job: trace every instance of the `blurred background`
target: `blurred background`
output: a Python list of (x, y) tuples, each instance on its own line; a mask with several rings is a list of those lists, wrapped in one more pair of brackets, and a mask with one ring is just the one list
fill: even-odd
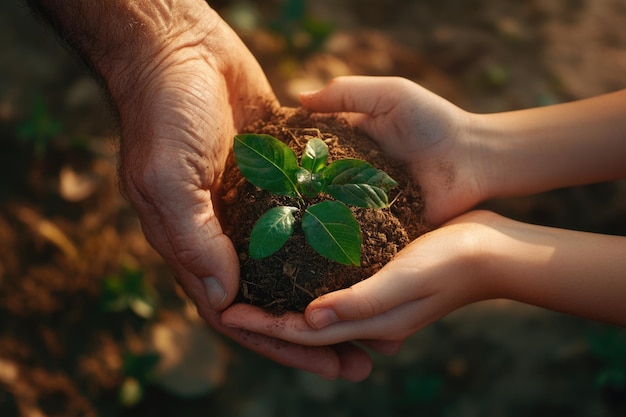
[[(156, 253), (147, 245), (133, 211), (118, 193), (116, 181), (116, 129), (100, 90), (84, 69), (17, 0), (0, 2), (0, 378), (0, 416), (227, 416), (232, 417), (333, 416), (626, 416), (626, 330), (502, 300), (483, 302), (461, 309), (413, 336), (396, 357), (375, 356), (375, 368), (370, 378), (359, 384), (326, 380), (272, 363), (233, 344), (204, 326)], [(212, 3), (237, 31), (262, 64), (283, 105), (295, 105), (296, 92), (318, 88), (335, 76), (348, 74), (399, 75), (415, 80), (465, 109), (476, 112), (497, 112), (580, 99), (626, 87), (626, 3), (622, 0), (464, 0), (316, 0), (279, 0), (263, 1), (223, 0)], [(626, 235), (626, 184), (620, 182), (561, 190), (529, 197), (490, 202), (485, 207), (523, 221), (604, 233)]]

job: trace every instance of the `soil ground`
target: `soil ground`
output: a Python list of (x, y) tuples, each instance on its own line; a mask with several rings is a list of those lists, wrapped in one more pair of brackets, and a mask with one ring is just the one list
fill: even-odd
[[(243, 416), (495, 416), (585, 416), (614, 417), (626, 415), (625, 390), (600, 384), (602, 375), (626, 373), (624, 330), (499, 299), (461, 309), (413, 336), (399, 354), (390, 358), (375, 356), (375, 372), (363, 383), (331, 382), (266, 361), (217, 336), (201, 324), (158, 257), (144, 240), (134, 213), (118, 195), (115, 177), (115, 129), (97, 87), (80, 66), (16, 1), (0, 3), (0, 286), (0, 416)], [(439, 1), (325, 0), (310, 2), (310, 15), (333, 28), (323, 45), (315, 45), (316, 29), (293, 34), (291, 44), (268, 28), (278, 20), (283, 29), (293, 26), (293, 15), (280, 12), (280, 0), (262, 3), (223, 0), (216, 3), (260, 60), (283, 105), (294, 106), (297, 92), (319, 87), (334, 76), (350, 74), (398, 75), (413, 79), (468, 110), (478, 112), (504, 111), (584, 98), (626, 87), (626, 6), (622, 0)], [(587, 231), (626, 235), (626, 183), (614, 182), (486, 203), (485, 207), (520, 220)], [(117, 278), (144, 283), (128, 290), (135, 310), (117, 311), (107, 297), (116, 294)], [(123, 406), (118, 396), (122, 386), (128, 405), (138, 385), (147, 389), (135, 407)], [(161, 355), (154, 370), (154, 351)], [(153, 290), (159, 297), (158, 305), (152, 302)]]

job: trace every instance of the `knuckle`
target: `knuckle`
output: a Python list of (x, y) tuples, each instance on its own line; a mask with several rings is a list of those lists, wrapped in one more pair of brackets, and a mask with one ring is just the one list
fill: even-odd
[(173, 241), (174, 255), (176, 260), (183, 268), (188, 269), (198, 261), (201, 257), (200, 253), (196, 250), (185, 245), (177, 244)]

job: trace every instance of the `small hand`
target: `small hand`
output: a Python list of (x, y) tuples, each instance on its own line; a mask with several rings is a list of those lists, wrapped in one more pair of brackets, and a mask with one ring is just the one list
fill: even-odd
[[(470, 115), (450, 103), (407, 80), (398, 78), (340, 77), (319, 92), (300, 95), (302, 104), (314, 111), (331, 112), (350, 112), (347, 116), (356, 125), (372, 136), (389, 155), (408, 163), (410, 171), (420, 184), (427, 200), (427, 219), (434, 224), (438, 224), (466, 210), (481, 200), (480, 182), (473, 174), (471, 151), (475, 147), (469, 134)], [(418, 270), (429, 271), (430, 275), (422, 276), (418, 288), (423, 290), (429, 282), (441, 283), (446, 281), (428, 278), (433, 274), (458, 267), (458, 262), (431, 266), (447, 253), (453, 238), (440, 238), (442, 231), (414, 242), (377, 274), (349, 289), (328, 294), (312, 302), (305, 315), (293, 314), (278, 319), (251, 306), (235, 305), (223, 313), (223, 323), (306, 345), (323, 345), (352, 340), (366, 340), (368, 344), (383, 352), (392, 353), (400, 347), (403, 339), (420, 327), (438, 318), (460, 305), (451, 302), (457, 296), (444, 291), (440, 297), (430, 293), (416, 295), (413, 280)], [(406, 316), (416, 308), (424, 312), (413, 320), (408, 320)], [(446, 228), (444, 237), (453, 234)], [(333, 321), (342, 321), (333, 326)]]
[(304, 314), (292, 314), (278, 319), (268, 314), (263, 315), (250, 306), (236, 305), (225, 311), (221, 321), (229, 326), (248, 330), (300, 344), (318, 346), (353, 340), (374, 340), (381, 344), (387, 353), (393, 353), (406, 338), (430, 323), (465, 305), (489, 296), (490, 286), (481, 282), (480, 274), (473, 263), (477, 262), (478, 242), (492, 230), (490, 224), (499, 222), (499, 216), (484, 212), (472, 212), (457, 218), (438, 229), (419, 238), (399, 253), (395, 259), (371, 277), (347, 289), (326, 294), (311, 302)]
[(301, 94), (300, 99), (303, 106), (318, 112), (345, 112), (352, 124), (368, 133), (389, 156), (408, 163), (410, 172), (420, 185), (426, 201), (425, 218), (435, 226), (466, 211), (484, 198), (482, 174), (484, 165), (480, 147), (473, 138), (472, 132), (473, 116), (440, 97), (406, 79), (394, 77), (371, 77), (349, 76), (336, 78), (320, 91)]
[[(221, 321), (228, 326), (246, 329), (299, 344), (315, 346), (364, 339), (397, 344), (426, 325), (467, 304), (484, 299), (504, 298), (622, 326), (626, 312), (623, 296), (626, 292), (623, 255), (626, 245), (624, 237), (564, 230), (516, 222), (491, 213), (478, 211), (464, 214), (412, 242), (379, 272), (350, 288), (327, 294), (311, 302), (303, 315), (293, 314), (279, 321), (268, 315), (256, 314), (254, 320), (245, 320), (252, 307), (235, 306), (224, 313)], [(414, 84), (402, 79), (347, 77), (337, 79), (320, 92), (302, 95), (301, 102), (315, 111), (349, 111), (349, 118), (373, 137), (388, 154), (409, 163), (409, 169), (420, 184), (425, 195), (428, 219), (436, 225), (491, 196), (515, 195), (542, 190), (541, 179), (550, 179), (549, 187), (573, 183), (564, 178), (579, 175), (567, 158), (560, 156), (560, 175), (545, 175), (552, 162), (541, 155), (566, 148), (565, 132), (578, 139), (569, 154), (575, 162), (581, 154), (594, 154), (594, 148), (577, 131), (590, 129), (575, 119), (586, 120), (599, 132), (606, 125), (604, 115), (591, 122), (587, 114), (598, 116), (599, 108), (615, 123), (617, 113), (605, 111), (623, 105), (623, 92), (577, 104), (478, 117), (466, 113)], [(594, 178), (612, 178), (621, 172), (617, 165), (615, 128), (611, 128), (599, 135), (609, 144), (599, 160), (608, 161), (608, 172), (594, 164)], [(522, 163), (524, 167), (538, 157), (538, 175), (521, 175), (523, 181), (511, 181), (510, 167)], [(557, 141), (546, 139), (546, 132), (555, 133)]]

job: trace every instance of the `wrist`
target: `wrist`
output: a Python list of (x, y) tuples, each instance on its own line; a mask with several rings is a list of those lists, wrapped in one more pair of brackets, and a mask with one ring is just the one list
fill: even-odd
[(544, 107), (473, 116), (472, 127), (472, 136), (486, 154), (484, 179), (489, 198), (518, 196), (532, 194), (554, 189), (624, 178), (625, 172), (622, 156), (625, 148), (622, 133), (626, 125), (623, 116), (625, 107), (626, 90), (584, 100)]
[[(113, 100), (118, 108), (134, 103), (137, 99), (136, 95), (144, 91), (148, 84), (156, 82), (164, 69), (185, 59), (171, 59), (177, 55), (181, 55), (188, 47), (201, 44), (206, 37), (212, 37), (219, 27), (217, 14), (202, 1), (184, 1), (166, 5), (161, 2), (144, 1), (131, 4), (124, 12), (124, 19), (127, 23), (126, 27), (111, 38), (107, 36), (100, 39), (105, 45), (95, 46), (92, 60), (94, 68), (102, 78)], [(210, 51), (203, 49), (205, 60), (211, 60)], [(115, 25), (111, 30), (118, 30)]]
[(449, 297), (454, 304), (450, 310), (479, 301), (501, 297), (501, 289), (496, 281), (492, 277), (494, 247), (492, 243), (498, 236), (490, 225), (495, 222), (500, 222), (502, 218), (498, 215), (487, 211), (478, 210), (468, 212), (458, 217), (427, 234), (424, 238), (431, 238), (443, 244), (434, 247), (434, 253), (425, 253), (422, 246), (421, 254), (427, 258), (435, 259), (440, 263), (435, 270), (433, 285), (445, 287), (454, 294)]
[(554, 255), (557, 244), (553, 229), (523, 223), (503, 217), (494, 213), (483, 213), (478, 220), (480, 227), (476, 237), (480, 242), (480, 251), (476, 257), (477, 269), (481, 275), (476, 279), (484, 289), (484, 299), (502, 298), (540, 305), (539, 298), (559, 289), (544, 287), (544, 294), (536, 289), (547, 282), (540, 283), (542, 278), (551, 275), (547, 267)]
[(511, 196), (511, 187), (510, 176), (516, 170), (510, 165), (513, 162), (509, 160), (510, 150), (506, 148), (506, 143), (502, 140), (503, 134), (503, 128), (499, 123), (498, 118), (493, 115), (486, 115), (471, 113), (468, 117), (468, 137), (471, 144), (473, 165), (472, 171), (479, 189), (480, 201), (485, 201), (496, 198)]
[(507, 294), (506, 286), (501, 277), (500, 270), (507, 261), (502, 258), (507, 256), (509, 248), (506, 236), (501, 231), (509, 220), (493, 212), (479, 210), (469, 212), (455, 219), (448, 226), (461, 228), (462, 232), (455, 234), (457, 243), (461, 245), (461, 249), (457, 253), (458, 268), (461, 272), (457, 274), (459, 278), (465, 280), (459, 284), (468, 299), (466, 303), (498, 298), (505, 298)]
[(218, 27), (219, 16), (203, 1), (195, 0), (180, 0), (173, 3), (162, 0), (103, 0), (68, 2), (64, 0), (27, 0), (32, 9), (40, 14), (47, 20), (63, 41), (76, 51), (94, 73), (107, 87), (116, 104), (126, 91), (133, 90), (142, 79), (150, 77), (150, 72), (170, 54), (186, 45), (198, 44), (214, 29)]

